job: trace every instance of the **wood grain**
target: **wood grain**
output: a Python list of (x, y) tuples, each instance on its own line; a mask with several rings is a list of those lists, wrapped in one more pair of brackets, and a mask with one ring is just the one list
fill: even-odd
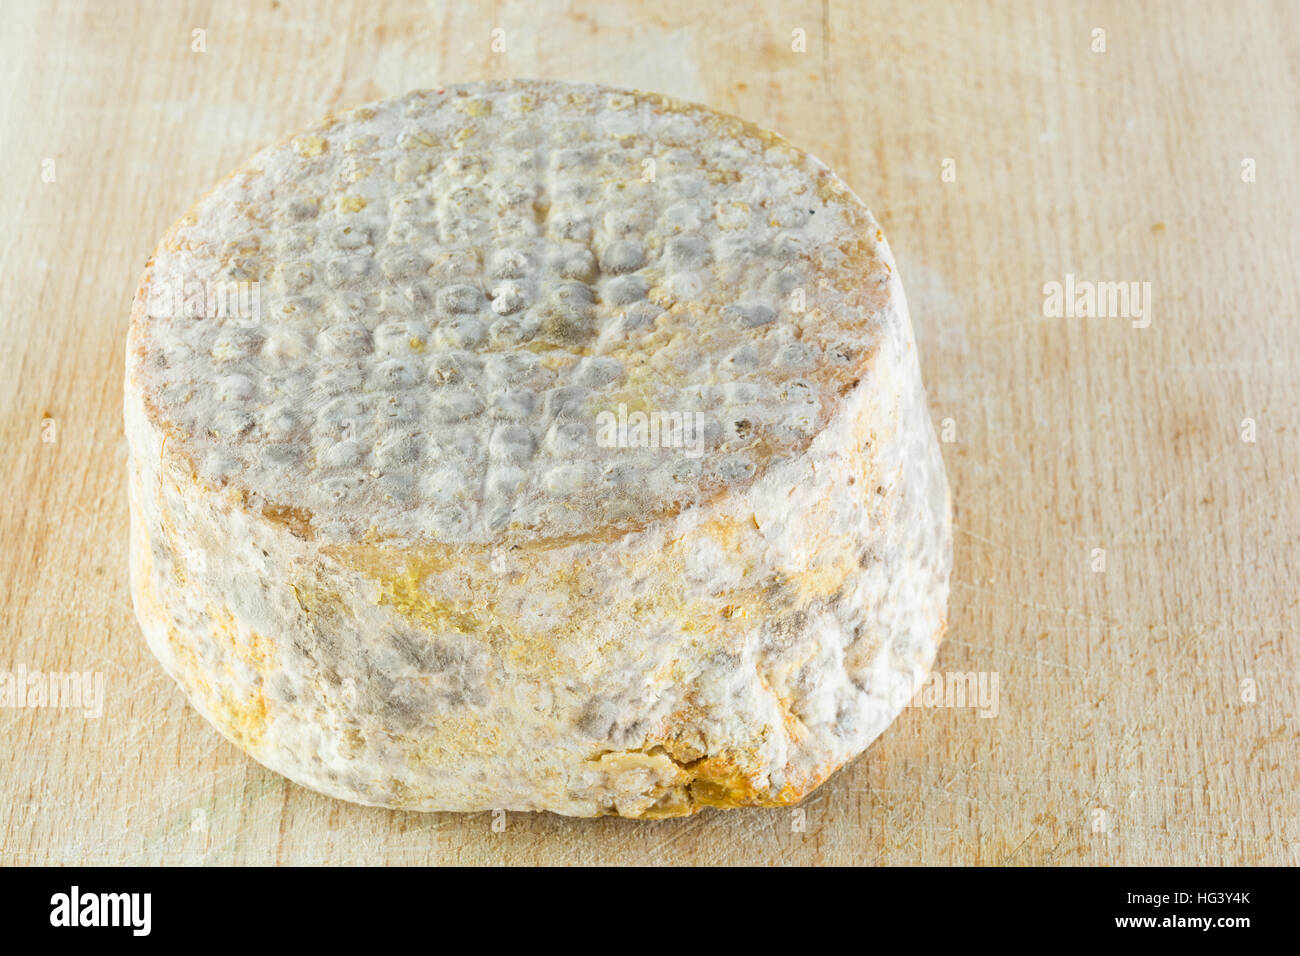
[[(730, 3), (723, 15), (691, 0), (655, 2), (442, 4), (361, 2), (10, 3), (0, 37), (0, 224), (0, 407), (7, 476), (0, 504), (0, 670), (102, 672), (107, 690), (101, 719), (62, 709), (0, 708), (0, 863), (822, 863), (1139, 864), (1300, 862), (1295, 561), (1300, 533), (1296, 407), (1300, 403), (1298, 89), (1300, 10), (1288, 2), (1168, 4)], [(300, 789), (251, 762), (191, 711), (147, 651), (129, 608), (120, 377), (128, 306), (140, 268), (161, 232), (216, 180), (257, 148), (330, 109), (438, 83), (513, 76), (580, 79), (659, 90), (729, 110), (773, 128), (827, 160), (872, 205), (894, 248), (911, 301), (935, 423), (951, 422), (944, 448), (956, 502), (957, 548), (950, 630), (939, 671), (998, 673), (997, 717), (966, 708), (914, 708), (799, 809), (720, 813), (655, 823), (513, 815), (405, 814), (345, 805)], [(1151, 282), (1150, 326), (1119, 318), (1045, 318), (1043, 285), (1071, 274), (1080, 280)], [(1094, 28), (1106, 30), (1106, 52), (1093, 52)], [(192, 51), (193, 30), (205, 30), (206, 52)]]

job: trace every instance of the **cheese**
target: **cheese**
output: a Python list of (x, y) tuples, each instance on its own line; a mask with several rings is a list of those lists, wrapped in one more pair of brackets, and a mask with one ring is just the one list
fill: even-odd
[(255, 155), (169, 230), (148, 264), (134, 304), (126, 362), (132, 591), (149, 646), (202, 714), (264, 765), (314, 790), (365, 804), (420, 810), (549, 810), (568, 815), (677, 816), (712, 807), (793, 804), (878, 737), (926, 676), (944, 628), (951, 553), (950, 507), (944, 470), (927, 412), (904, 294), (883, 236), (862, 202), (819, 161), (759, 127), (691, 103), (590, 85), (513, 81), (422, 91), (334, 116)]

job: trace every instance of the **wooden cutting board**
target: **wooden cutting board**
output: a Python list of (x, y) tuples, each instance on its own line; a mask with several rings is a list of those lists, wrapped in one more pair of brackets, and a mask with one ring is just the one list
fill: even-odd
[[(64, 709), (0, 708), (0, 863), (932, 863), (1025, 864), (1300, 863), (1297, 563), (1300, 372), (1298, 96), (1300, 9), (1288, 2), (1168, 4), (732, 3), (721, 17), (696, 1), (457, 4), (347, 2), (93, 3), (8, 1), (0, 41), (0, 224), (0, 412), (6, 479), (0, 503), (0, 670), (102, 674), (102, 716)], [(934, 419), (941, 432), (955, 500), (957, 549), (949, 632), (937, 669), (999, 682), (995, 716), (971, 706), (911, 707), (867, 752), (796, 809), (717, 812), (657, 823), (520, 814), (426, 815), (354, 807), (305, 791), (253, 763), (191, 711), (147, 651), (130, 610), (120, 393), (124, 332), (137, 275), (158, 237), (201, 193), (258, 147), (331, 109), (438, 83), (517, 76), (586, 80), (658, 90), (731, 111), (779, 131), (827, 161), (869, 202), (891, 240), (911, 302)], [(1136, 283), (1140, 299), (1104, 301), (1106, 316), (1079, 317), (1043, 290), (1048, 283)]]

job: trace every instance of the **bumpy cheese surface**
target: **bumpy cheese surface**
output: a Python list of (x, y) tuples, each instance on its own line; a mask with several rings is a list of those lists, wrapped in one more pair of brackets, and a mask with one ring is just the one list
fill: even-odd
[(543, 809), (574, 815), (676, 816), (709, 807), (794, 803), (887, 727), (931, 665), (944, 624), (951, 550), (947, 483), (928, 416), (904, 297), (884, 239), (864, 205), (820, 162), (753, 124), (665, 97), (585, 85), (516, 81), (424, 91), (336, 115), (254, 156), (169, 231), (146, 269), (132, 316), (126, 373), (134, 604), (151, 647), (201, 713), (264, 764), (314, 789), (363, 803), (424, 810)]

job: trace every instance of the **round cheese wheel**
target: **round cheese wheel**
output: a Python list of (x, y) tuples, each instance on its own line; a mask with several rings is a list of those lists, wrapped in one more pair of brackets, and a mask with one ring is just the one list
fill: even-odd
[(882, 733), (924, 679), (944, 629), (952, 548), (946, 478), (927, 409), (903, 289), (880, 229), (861, 201), (824, 164), (770, 132), (697, 104), (591, 85), (514, 81), (422, 91), (333, 115), (252, 157), (170, 229), (148, 264), (134, 304), (126, 361), (132, 592), (148, 644), (203, 716), (260, 762), (309, 788), (359, 803), (420, 810), (512, 809), (659, 819), (713, 807), (784, 805), (798, 801)]

